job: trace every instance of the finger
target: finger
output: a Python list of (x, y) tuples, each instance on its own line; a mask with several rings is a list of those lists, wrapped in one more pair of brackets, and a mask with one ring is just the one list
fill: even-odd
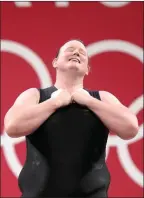
[(78, 91), (76, 91), (72, 93), (71, 96), (73, 97), (77, 92)]

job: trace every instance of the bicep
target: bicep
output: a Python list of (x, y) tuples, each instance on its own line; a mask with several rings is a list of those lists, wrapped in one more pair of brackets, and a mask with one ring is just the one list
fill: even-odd
[(127, 111), (133, 115), (135, 115), (135, 113), (126, 106), (120, 102), (121, 101), (112, 94), (108, 92), (104, 91), (101, 91), (99, 92), (101, 100), (106, 103), (114, 106), (116, 105), (116, 106), (121, 108), (122, 110)]
[(6, 123), (6, 121), (10, 119), (15, 113), (16, 112), (20, 109), (24, 109), (24, 108), (29, 106), (32, 105), (38, 104), (40, 96), (38, 89), (34, 88), (31, 88), (21, 93), (17, 98), (14, 103), (7, 112), (4, 119), (4, 123)]
[(27, 90), (20, 94), (18, 97), (15, 101), (13, 106), (22, 105), (29, 105), (38, 104), (40, 96), (38, 89), (34, 88), (31, 88)]
[(121, 101), (112, 94), (108, 92), (104, 91), (101, 91), (99, 92), (100, 96), (102, 102), (103, 100), (103, 102), (115, 105), (125, 106), (120, 102)]

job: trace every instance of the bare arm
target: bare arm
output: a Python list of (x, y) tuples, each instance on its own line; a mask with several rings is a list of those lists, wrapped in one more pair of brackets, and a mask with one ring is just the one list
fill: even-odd
[(91, 97), (91, 98), (88, 103), (88, 107), (95, 113), (110, 130), (117, 134), (120, 138), (125, 139), (130, 139), (134, 137), (138, 132), (138, 122), (136, 116), (126, 107), (122, 104), (120, 102), (117, 98), (108, 92), (104, 91), (100, 91), (100, 93), (101, 101), (98, 100)]
[(5, 116), (4, 120), (4, 124), (5, 130), (10, 137), (19, 137), (28, 135), (32, 133), (57, 109), (55, 99), (52, 99), (52, 98), (41, 103), (39, 103), (40, 96), (39, 92), (36, 88), (32, 88), (23, 92), (16, 100), (14, 104), (8, 111)]

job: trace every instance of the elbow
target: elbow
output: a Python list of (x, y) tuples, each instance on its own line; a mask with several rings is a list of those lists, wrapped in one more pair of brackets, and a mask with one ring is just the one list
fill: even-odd
[(14, 124), (15, 123), (9, 123), (5, 125), (5, 131), (8, 136), (12, 138), (14, 138), (18, 137), (16, 134), (16, 128)]
[(124, 140), (128, 140), (132, 139), (137, 135), (139, 130), (139, 126), (137, 125), (132, 125), (130, 126), (124, 131), (123, 135), (119, 136)]
[(132, 126), (130, 129), (130, 134), (128, 139), (132, 139), (137, 135), (139, 130), (139, 126), (135, 125), (137, 126)]
[(139, 128), (137, 117), (134, 115), (130, 116), (132, 117), (128, 117), (130, 118), (127, 123), (125, 129), (122, 134), (124, 134), (123, 137), (120, 137), (125, 140), (129, 140), (135, 138), (136, 135), (138, 134)]

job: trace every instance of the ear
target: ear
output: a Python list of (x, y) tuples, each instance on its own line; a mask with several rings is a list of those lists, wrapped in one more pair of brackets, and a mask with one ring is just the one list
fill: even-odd
[(90, 71), (90, 66), (88, 64), (86, 75), (88, 75)]
[(56, 68), (57, 66), (57, 58), (54, 58), (54, 60), (52, 62), (53, 67)]

